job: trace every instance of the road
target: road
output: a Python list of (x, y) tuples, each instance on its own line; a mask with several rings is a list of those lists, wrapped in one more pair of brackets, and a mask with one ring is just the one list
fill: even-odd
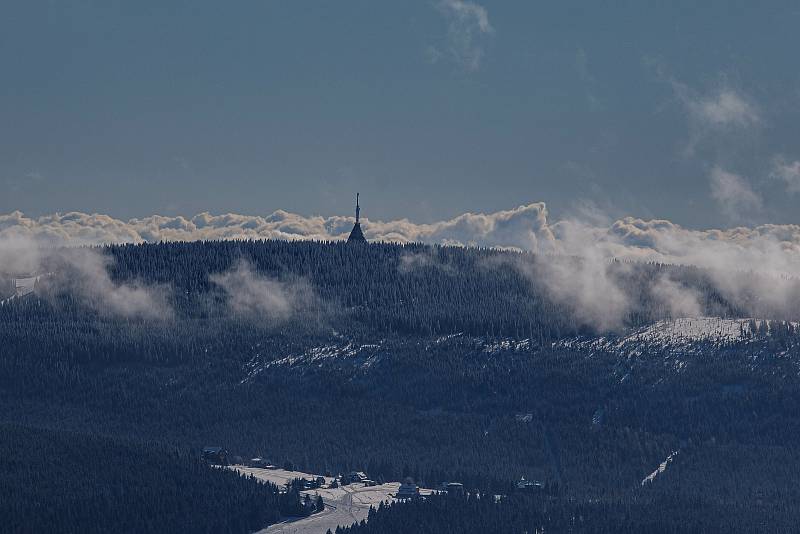
[[(293, 518), (261, 530), (258, 534), (325, 534), (329, 528), (333, 533), (337, 526), (347, 526), (367, 518), (370, 506), (377, 507), (381, 501), (390, 504), (396, 500), (391, 496), (397, 493), (400, 482), (391, 482), (369, 487), (357, 483), (333, 489), (326, 487), (304, 492), (312, 496), (321, 495), (325, 504), (325, 510), (305, 518)], [(230, 467), (246, 475), (252, 475), (258, 479), (272, 482), (280, 486), (295, 478), (315, 479), (318, 475), (277, 469), (263, 469), (238, 466)], [(430, 494), (431, 490), (420, 489), (421, 495)], [(325, 477), (327, 486), (333, 479), (329, 477)]]

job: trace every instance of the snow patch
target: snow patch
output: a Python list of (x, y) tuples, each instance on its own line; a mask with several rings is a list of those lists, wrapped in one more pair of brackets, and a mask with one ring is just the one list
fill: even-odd
[[(699, 317), (662, 320), (620, 336), (579, 337), (556, 341), (551, 346), (558, 347), (593, 351), (614, 352), (630, 358), (640, 356), (650, 351), (665, 350), (675, 353), (695, 353), (703, 347), (718, 348), (725, 345), (751, 342), (757, 333), (752, 328), (760, 329), (766, 320), (749, 318), (737, 319), (728, 319), (716, 317)], [(790, 323), (795, 327), (799, 323)]]
[(680, 452), (677, 450), (671, 453), (659, 466), (659, 467), (647, 476), (641, 481), (641, 486), (644, 486), (654, 481), (656, 477), (662, 474), (666, 471), (667, 467)]

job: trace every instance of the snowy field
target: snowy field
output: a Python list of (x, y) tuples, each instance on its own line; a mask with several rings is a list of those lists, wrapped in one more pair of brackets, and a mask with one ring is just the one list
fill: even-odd
[[(333, 532), (337, 526), (348, 526), (355, 522), (366, 519), (370, 506), (377, 507), (381, 502), (390, 503), (396, 501), (393, 497), (400, 486), (400, 482), (392, 482), (366, 488), (363, 484), (355, 483), (333, 489), (327, 487), (301, 492), (312, 496), (321, 495), (325, 504), (325, 510), (305, 518), (291, 518), (260, 531), (261, 534), (325, 534), (329, 528)], [(315, 479), (320, 475), (277, 469), (264, 469), (239, 466), (230, 466), (244, 475), (252, 475), (260, 480), (269, 481), (280, 486), (295, 478)], [(432, 490), (420, 489), (420, 495), (429, 495)], [(332, 480), (330, 477), (324, 477), (328, 486)]]

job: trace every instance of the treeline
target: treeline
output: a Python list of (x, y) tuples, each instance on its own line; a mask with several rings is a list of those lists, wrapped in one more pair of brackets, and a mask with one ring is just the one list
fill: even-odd
[(7, 298), (14, 294), (14, 288), (10, 279), (1, 275), (0, 276), (0, 300)]
[(118, 532), (143, 533), (201, 532), (216, 533), (248, 533), (278, 521), (282, 514), (302, 510), (297, 491), (280, 494), (276, 486), (258, 482), (229, 470), (209, 467), (194, 454), (153, 444), (65, 432), (36, 429), (3, 423), (0, 427), (0, 448), (3, 458), (0, 474), (0, 532), (18, 533), (29, 532), (95, 533)]
[[(246, 262), (257, 276), (289, 284), (305, 281), (318, 298), (304, 302), (293, 319), (316, 328), (332, 328), (350, 333), (439, 335), (461, 332), (479, 336), (529, 338), (538, 343), (582, 333), (590, 333), (593, 326), (580, 321), (579, 303), (553, 297), (552, 288), (543, 282), (548, 265), (557, 264), (561, 270), (575, 268), (586, 260), (484, 249), (415, 245), (375, 244), (353, 247), (343, 243), (264, 241), (227, 241), (107, 246), (93, 251), (108, 256), (112, 280), (140, 284), (160, 291), (181, 320), (213, 319), (239, 331), (266, 327), (266, 320), (254, 325), (244, 317), (234, 317), (226, 306), (225, 290), (214, 278)], [(730, 302), (718, 289), (707, 272), (692, 267), (611, 262), (607, 275), (623, 290), (630, 305), (624, 318), (628, 325), (641, 325), (669, 316), (671, 312), (654, 286), (665, 281), (695, 293), (705, 315), (742, 316), (746, 312), (740, 305), (758, 303), (758, 296), (747, 295), (738, 303)], [(111, 320), (86, 307), (71, 291), (81, 281), (72, 268), (55, 254), (41, 269), (55, 274), (42, 280), (39, 293), (47, 296), (34, 311), (19, 303), (1, 312), (8, 316), (57, 313), (83, 322)], [(102, 294), (92, 297), (102, 306)], [(292, 328), (283, 321), (278, 328)], [(200, 332), (204, 323), (195, 326)]]
[(781, 533), (793, 531), (800, 516), (796, 510), (781, 510), (771, 506), (740, 506), (722, 505), (709, 498), (687, 499), (676, 493), (643, 492), (643, 494), (627, 500), (598, 500), (583, 502), (560, 498), (514, 494), (505, 496), (481, 495), (456, 496), (442, 495), (379, 507), (370, 511), (368, 520), (346, 527), (338, 527), (334, 534), (423, 534), (548, 533), (590, 533), (605, 534), (649, 532), (659, 534), (733, 532)]

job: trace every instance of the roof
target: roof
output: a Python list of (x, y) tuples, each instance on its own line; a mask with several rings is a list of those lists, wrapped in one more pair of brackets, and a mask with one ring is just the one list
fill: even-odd
[(543, 482), (532, 480), (526, 480), (523, 476), (518, 483), (517, 481), (517, 488), (540, 488), (544, 486)]
[(207, 446), (203, 448), (203, 452), (206, 453), (217, 453), (222, 452), (224, 451), (223, 447), (213, 446)]

